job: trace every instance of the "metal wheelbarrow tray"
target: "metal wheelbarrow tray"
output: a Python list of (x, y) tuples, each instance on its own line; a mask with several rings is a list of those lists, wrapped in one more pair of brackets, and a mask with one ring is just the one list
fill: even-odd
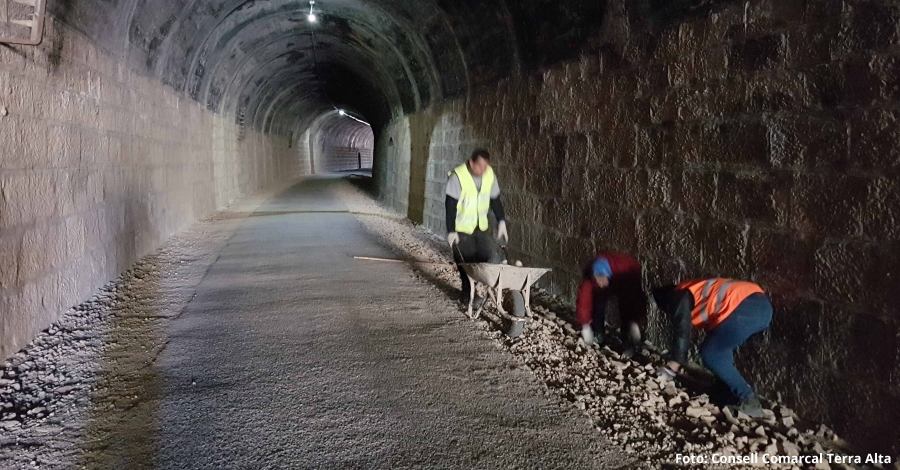
[(507, 314), (502, 305), (503, 293), (504, 289), (522, 292), (524, 298), (526, 314), (531, 314), (530, 301), (530, 289), (534, 283), (552, 269), (522, 267), (505, 264), (477, 263), (461, 263), (460, 265), (465, 271), (469, 277), (470, 297), (468, 308), (468, 316), (473, 319), (478, 317), (487, 302), (485, 301), (473, 316), (473, 307), (476, 282), (487, 286), (488, 297), (494, 302), (501, 315), (508, 319), (518, 322), (525, 322), (524, 318), (517, 317)]

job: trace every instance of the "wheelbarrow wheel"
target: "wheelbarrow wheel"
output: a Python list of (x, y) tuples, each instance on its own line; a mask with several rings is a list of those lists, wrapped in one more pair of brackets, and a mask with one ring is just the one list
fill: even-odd
[[(507, 291), (503, 301), (504, 309), (511, 315), (517, 317), (524, 318), (526, 315), (525, 301), (522, 292), (518, 291)], [(507, 325), (506, 332), (507, 336), (514, 338), (522, 334), (524, 330), (525, 322), (508, 320), (506, 320)]]

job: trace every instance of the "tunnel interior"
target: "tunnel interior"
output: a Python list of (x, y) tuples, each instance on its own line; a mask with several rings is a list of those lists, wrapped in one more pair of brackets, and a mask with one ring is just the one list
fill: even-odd
[[(276, 190), (304, 176), (370, 169), (379, 201), (417, 224), (444, 235), (444, 186), (449, 172), (477, 148), (490, 148), (509, 216), (510, 253), (527, 263), (554, 268), (541, 285), (570, 304), (579, 286), (581, 263), (597, 250), (610, 249), (633, 253), (641, 261), (644, 288), (694, 277), (719, 276), (753, 280), (765, 289), (776, 307), (772, 328), (735, 359), (765, 394), (780, 396), (812, 418), (826, 422), (868, 448), (900, 452), (900, 309), (891, 296), (900, 286), (900, 13), (896, 3), (882, 0), (315, 0), (48, 0), (43, 44), (0, 46), (1, 134), (8, 145), (0, 162), (0, 249), (0, 290), (2, 357), (12, 355), (63, 312), (158, 248), (171, 235), (245, 197)], [(651, 307), (650, 340), (666, 343), (666, 319)]]

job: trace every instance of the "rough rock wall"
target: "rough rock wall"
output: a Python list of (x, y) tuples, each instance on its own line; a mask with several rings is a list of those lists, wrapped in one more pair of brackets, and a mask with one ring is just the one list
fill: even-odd
[(17, 351), (66, 309), (87, 298), (90, 293), (154, 249), (179, 229), (246, 194), (287, 182), (302, 172), (295, 149), (287, 149), (287, 140), (238, 128), (156, 81), (136, 73), (78, 33), (47, 18), (45, 41), (40, 47), (0, 46), (0, 197), (0, 359)]
[[(546, 286), (573, 300), (581, 263), (596, 249), (616, 249), (634, 253), (643, 263), (647, 287), (695, 276), (717, 275), (752, 280), (762, 285), (774, 300), (775, 318), (768, 333), (743, 348), (737, 362), (764, 395), (779, 393), (810, 417), (826, 422), (864, 448), (900, 451), (900, 304), (891, 298), (900, 287), (900, 11), (891, 1), (810, 1), (693, 2), (707, 7), (682, 11), (676, 20), (648, 23), (635, 15), (632, 2), (610, 1), (596, 52), (525, 77), (511, 77), (467, 97), (404, 118), (382, 131), (380, 142), (406, 134), (411, 143), (390, 152), (379, 146), (377, 164), (386, 169), (379, 180), (383, 198), (404, 211), (406, 202), (425, 198), (425, 225), (443, 234), (443, 187), (447, 172), (479, 145), (492, 149), (511, 221), (511, 246), (524, 260), (555, 269)], [(427, 168), (423, 195), (395, 182), (423, 161)], [(663, 320), (653, 311), (650, 338), (664, 344)]]

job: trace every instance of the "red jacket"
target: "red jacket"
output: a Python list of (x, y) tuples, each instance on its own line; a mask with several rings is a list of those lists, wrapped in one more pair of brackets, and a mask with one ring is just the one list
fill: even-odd
[[(606, 301), (606, 295), (596, 295), (607, 289), (612, 294), (621, 297), (623, 293), (630, 300), (634, 296), (635, 288), (640, 294), (641, 272), (641, 267), (637, 260), (630, 255), (618, 252), (607, 251), (599, 253), (593, 257), (584, 269), (582, 282), (580, 286), (576, 303), (576, 319), (579, 325), (591, 324), (592, 319), (593, 301)], [(601, 289), (594, 279), (593, 272), (593, 263), (600, 257), (606, 258), (610, 266), (612, 272), (609, 288)], [(645, 317), (645, 313), (636, 311), (634, 315)], [(634, 309), (640, 310), (640, 305), (635, 305)], [(631, 310), (632, 306), (628, 304), (627, 309)], [(639, 304), (641, 301), (628, 303)], [(632, 312), (626, 312), (631, 316)]]

